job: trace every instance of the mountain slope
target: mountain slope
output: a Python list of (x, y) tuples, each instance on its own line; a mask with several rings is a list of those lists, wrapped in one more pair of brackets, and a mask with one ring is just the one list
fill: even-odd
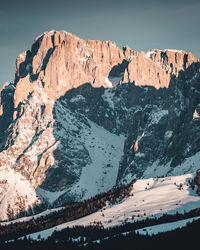
[[(111, 228), (115, 226), (123, 225), (129, 222), (134, 224), (135, 222), (145, 220), (145, 218), (158, 218), (163, 216), (163, 214), (176, 215), (176, 213), (183, 214), (197, 208), (199, 210), (200, 202), (200, 198), (196, 193), (196, 186), (193, 191), (188, 182), (194, 178), (194, 175), (188, 174), (187, 175), (159, 178), (153, 178), (138, 180), (133, 184), (133, 189), (130, 194), (131, 195), (118, 203), (113, 205), (107, 203), (106, 207), (96, 212), (82, 218), (78, 219), (41, 231), (28, 235), (26, 235), (32, 239), (37, 240), (40, 234), (40, 239), (47, 239), (53, 232), (62, 230), (69, 227), (72, 228), (76, 226), (95, 226), (99, 221), (106, 228)], [(179, 223), (186, 223), (178, 218), (177, 221), (170, 224), (167, 231), (171, 230), (178, 227)], [(158, 226), (158, 225), (146, 229), (149, 233), (151, 228), (157, 228), (157, 232), (162, 232), (162, 225)], [(142, 235), (143, 229), (138, 230)], [(198, 217), (194, 218), (198, 220)]]
[[(85, 41), (68, 32), (55, 30), (44, 33), (35, 39), (31, 49), (20, 54), (15, 63), (15, 83), (6, 83), (1, 90), (0, 95), (0, 167), (14, 170), (15, 174), (19, 173), (29, 181), (32, 191), (37, 193), (34, 199), (38, 199), (47, 206), (55, 206), (64, 204), (68, 202), (81, 200), (111, 188), (115, 185), (126, 183), (137, 177), (148, 177), (174, 173), (180, 173), (181, 166), (190, 160), (194, 165), (184, 167), (186, 173), (199, 168), (196, 164), (198, 158), (200, 139), (199, 135), (200, 73), (200, 64), (190, 52), (171, 50), (154, 50), (146, 53), (134, 51), (127, 46), (121, 50), (114, 42)], [(19, 204), (14, 209), (14, 215), (19, 214)]]

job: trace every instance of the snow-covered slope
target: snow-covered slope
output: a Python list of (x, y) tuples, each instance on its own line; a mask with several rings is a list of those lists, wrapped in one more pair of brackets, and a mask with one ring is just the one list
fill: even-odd
[[(54, 174), (65, 169), (78, 180), (66, 188), (64, 186), (61, 191), (56, 190), (56, 186), (51, 186), (54, 191), (48, 191), (40, 187), (37, 190), (38, 196), (52, 204), (60, 197), (73, 197), (73, 200), (87, 199), (101, 192), (107, 191), (115, 185), (117, 178), (119, 163), (123, 153), (124, 137), (113, 134), (88, 119), (84, 119), (84, 122), (77, 119), (77, 117), (68, 112), (64, 114), (58, 119), (63, 122), (59, 124), (60, 129), (55, 136), (61, 140), (57, 150), (62, 150), (62, 156), (58, 156), (65, 161), (70, 159), (71, 164), (65, 166), (61, 165), (57, 162), (55, 162), (55, 168), (50, 170)], [(59, 176), (61, 178), (57, 181), (61, 182), (65, 177)], [(54, 181), (52, 179), (52, 184), (54, 185)], [(45, 186), (44, 182), (43, 186)]]
[(197, 217), (186, 219), (174, 222), (159, 224), (161, 225), (150, 226), (152, 227), (147, 227), (136, 230), (136, 232), (142, 235), (151, 235), (160, 233), (174, 230), (180, 228), (185, 227), (187, 224), (200, 219), (200, 216), (197, 216)]
[(176, 212), (183, 213), (191, 210), (200, 207), (200, 197), (196, 195), (196, 190), (191, 189), (188, 184), (189, 180), (193, 179), (193, 174), (187, 174), (185, 175), (172, 177), (160, 178), (153, 178), (138, 180), (136, 182), (133, 186), (133, 190), (130, 197), (124, 199), (121, 203), (114, 205), (108, 205), (100, 211), (79, 219), (66, 223), (57, 226), (40, 232), (29, 235), (32, 239), (37, 239), (38, 235), (41, 235), (41, 238), (46, 238), (52, 234), (56, 230), (61, 230), (67, 227), (72, 227), (78, 225), (83, 225), (85, 226), (94, 224), (96, 222), (101, 221), (104, 227), (110, 227), (122, 224), (125, 220), (129, 222), (133, 222), (136, 220), (140, 220), (147, 217), (159, 217), (163, 215), (163, 213), (170, 214), (175, 214)]
[(35, 191), (31, 186), (29, 181), (24, 178), (20, 173), (16, 173), (13, 169), (11, 169), (8, 167), (1, 167), (0, 170), (0, 220), (4, 220), (11, 219), (17, 215), (26, 211), (40, 204), (40, 200), (39, 200)]
[(91, 133), (88, 133), (88, 131), (83, 131), (82, 135), (83, 137), (83, 144), (85, 141), (85, 146), (90, 155), (91, 163), (87, 165), (83, 170), (80, 177), (79, 181), (73, 188), (73, 192), (75, 193), (79, 191), (80, 187), (84, 190), (85, 194), (83, 197), (85, 199), (89, 198), (94, 195), (107, 190), (111, 189), (116, 183), (119, 165), (120, 160), (122, 156), (123, 151), (123, 147), (125, 138), (111, 133), (103, 128), (88, 120), (90, 125), (90, 129)]
[(12, 223), (12, 224), (20, 222), (26, 222), (28, 221), (37, 219), (43, 216), (45, 216), (49, 214), (54, 213), (54, 212), (62, 210), (65, 207), (58, 207), (60, 208), (48, 209), (40, 213), (28, 216), (17, 218), (19, 219), (9, 220), (11, 221), (0, 222), (0, 226), (3, 226), (8, 225)]

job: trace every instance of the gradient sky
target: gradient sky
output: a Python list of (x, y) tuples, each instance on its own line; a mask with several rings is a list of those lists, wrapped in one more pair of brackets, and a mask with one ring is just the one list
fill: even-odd
[(22, 51), (30, 49), (35, 37), (45, 31), (49, 31), (53, 29), (60, 30), (66, 30), (84, 39), (107, 40), (115, 41), (120, 48), (128, 44), (132, 49), (140, 51), (142, 50), (146, 51), (153, 48), (163, 49), (168, 48), (182, 49), (194, 53), (198, 59), (200, 56), (200, 0), (170, 0), (166, 1), (160, 0), (82, 0), (9, 0), (2, 0), (0, 6), (0, 86), (6, 81), (13, 81), (14, 77), (14, 66), (16, 58)]

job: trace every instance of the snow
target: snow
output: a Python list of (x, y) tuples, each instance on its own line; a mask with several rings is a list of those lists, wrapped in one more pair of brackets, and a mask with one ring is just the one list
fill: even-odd
[(164, 51), (174, 52), (175, 53), (179, 53), (183, 52), (183, 50), (171, 49), (164, 49)]
[(151, 113), (151, 124), (157, 124), (160, 120), (161, 118), (167, 115), (168, 115), (168, 110), (155, 110), (155, 111)]
[(111, 82), (113, 87), (117, 86), (119, 83), (120, 85), (120, 83), (122, 80), (124, 73), (123, 71), (122, 73), (121, 73), (117, 76), (113, 76), (111, 77), (110, 75), (108, 79), (110, 83)]
[(162, 176), (167, 176), (165, 175), (172, 176), (177, 176), (182, 174), (183, 173), (190, 173), (195, 171), (199, 169), (200, 153), (200, 152), (197, 152), (196, 154), (192, 156), (187, 158), (179, 165), (173, 168), (171, 168), (170, 163), (171, 165), (171, 161), (164, 165), (165, 164), (160, 164), (159, 160), (156, 161), (144, 171), (143, 176), (143, 178), (155, 177)]
[(22, 59), (25, 59), (26, 55), (26, 51), (22, 52), (20, 55), (19, 53), (19, 57)]
[(114, 96), (114, 91), (113, 93), (112, 89), (105, 89), (105, 91), (103, 95), (102, 96), (102, 97), (109, 105), (113, 110), (114, 108), (114, 104), (113, 100)]
[(79, 182), (73, 188), (73, 193), (81, 187), (85, 194), (84, 199), (88, 198), (96, 194), (110, 189), (114, 186), (116, 182), (119, 165), (120, 160), (123, 154), (123, 150), (125, 137), (113, 134), (89, 120), (88, 119), (91, 129), (89, 134), (86, 130), (82, 130), (82, 139), (85, 144), (85, 146), (89, 153), (91, 161), (87, 166), (83, 168), (81, 176)]
[(197, 152), (196, 154), (190, 157), (186, 158), (184, 162), (181, 162), (183, 163), (179, 165), (170, 172), (171, 175), (180, 175), (182, 173), (187, 173), (195, 171), (199, 169), (200, 156), (200, 152)]
[[(38, 235), (40, 234), (42, 238), (46, 238), (52, 234), (56, 230), (61, 230), (67, 227), (72, 227), (77, 225), (81, 225), (85, 226), (90, 225), (94, 223), (94, 221), (101, 221), (104, 227), (111, 227), (116, 225), (120, 225), (125, 219), (131, 222), (147, 217), (160, 217), (164, 213), (170, 214), (174, 214), (177, 212), (182, 213), (187, 212), (193, 209), (200, 207), (200, 197), (196, 195), (196, 190), (192, 190), (187, 184), (189, 179), (194, 177), (193, 173), (179, 176), (162, 178), (153, 178), (137, 180), (133, 186), (133, 191), (130, 193), (133, 195), (125, 199), (120, 203), (115, 205), (108, 205), (103, 209), (97, 212), (79, 219), (59, 225), (57, 226), (43, 231), (28, 235), (33, 239), (37, 239)], [(182, 184), (183, 189), (180, 189), (180, 184)], [(134, 219), (131, 219), (133, 215)], [(154, 232), (157, 230), (155, 228)]]
[(112, 82), (106, 77), (105, 80), (105, 82), (109, 88), (112, 88), (113, 86)]
[(86, 57), (80, 58), (79, 56), (79, 61), (82, 63), (86, 62), (88, 59), (88, 57)]
[(169, 130), (165, 132), (165, 136), (163, 136), (167, 139), (171, 138), (173, 134), (173, 131), (169, 131)]
[(171, 169), (170, 165), (171, 163), (171, 161), (164, 165), (160, 165), (159, 160), (158, 160), (154, 162), (153, 163), (153, 164), (147, 168), (144, 172), (142, 177), (144, 178), (157, 177), (162, 176), (166, 176)]
[[(107, 130), (91, 121), (84, 116), (82, 116), (83, 122), (74, 113), (69, 110), (64, 110), (62, 104), (58, 103), (55, 110), (56, 121), (59, 121), (59, 130), (53, 133), (58, 138), (67, 138), (72, 141), (70, 149), (65, 147), (65, 142), (60, 143), (59, 146), (63, 154), (74, 155), (77, 160), (79, 153), (84, 155), (84, 162), (76, 161), (81, 165), (77, 165), (75, 161), (70, 170), (76, 177), (76, 181), (69, 187), (65, 187), (59, 192), (52, 192), (46, 191), (41, 188), (37, 189), (38, 195), (52, 204), (56, 200), (62, 195), (65, 194), (73, 196), (76, 200), (85, 199), (112, 188), (116, 183), (117, 176), (120, 160), (123, 154), (124, 142), (125, 138), (111, 133)], [(83, 97), (79, 95), (71, 100), (73, 102), (81, 100)], [(56, 161), (53, 168), (57, 167)], [(69, 157), (73, 160), (72, 156)]]
[(185, 227), (187, 224), (200, 219), (200, 216), (192, 218), (191, 218), (178, 221), (169, 223), (165, 223), (153, 226), (143, 228), (136, 230), (136, 232), (142, 235), (150, 235), (150, 236), (154, 234), (154, 235), (159, 233), (164, 232), (171, 231), (180, 228)]
[(81, 101), (85, 101), (85, 97), (82, 96), (82, 95), (78, 95), (74, 97), (69, 101), (72, 103)]
[(135, 81), (135, 86), (138, 86), (141, 81)]
[(50, 31), (49, 30), (48, 34), (51, 34), (56, 32), (54, 29)]
[(43, 216), (45, 216), (54, 212), (62, 210), (65, 207), (58, 207), (60, 208), (48, 209), (46, 210), (38, 214), (37, 214), (30, 216), (23, 217), (13, 220), (5, 222), (0, 223), (1, 226), (3, 226), (19, 222), (25, 222), (35, 219), (39, 218)]
[(146, 156), (144, 155), (146, 154), (138, 152), (135, 154), (135, 157), (141, 158)]
[(66, 190), (51, 192), (43, 189), (39, 187), (38, 186), (37, 190), (36, 190), (38, 195), (41, 200), (47, 200), (50, 204), (54, 204), (52, 203), (57, 200), (60, 196), (66, 192)]
[(148, 58), (151, 58), (154, 53), (155, 55), (157, 51), (161, 51), (168, 52), (166, 51), (177, 53), (182, 53), (183, 51), (184, 50), (170, 49), (166, 49), (162, 50), (156, 49), (157, 50), (153, 49), (149, 51), (148, 51), (145, 56)]
[(1, 210), (0, 216), (0, 220), (7, 220), (9, 219), (8, 214), (9, 210), (14, 216), (21, 212), (22, 211), (28, 210), (30, 206), (28, 205), (33, 206), (40, 203), (37, 196), (35, 191), (31, 186), (29, 181), (24, 178), (21, 174), (8, 167), (1, 166), (0, 171), (0, 212)]
[(145, 56), (148, 58), (151, 58), (153, 54), (156, 54), (156, 51), (152, 50), (151, 50), (147, 52)]

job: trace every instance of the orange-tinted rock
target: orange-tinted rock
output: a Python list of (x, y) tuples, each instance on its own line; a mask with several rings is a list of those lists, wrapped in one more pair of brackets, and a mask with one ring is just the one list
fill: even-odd
[[(109, 87), (106, 78), (108, 78), (110, 70), (116, 65), (122, 63), (123, 59), (125, 58), (122, 50), (118, 48), (114, 42), (105, 42), (88, 40), (87, 42), (67, 32), (63, 31), (59, 32), (55, 31), (51, 31), (42, 35), (35, 39), (35, 42), (32, 47), (32, 58), (24, 66), (27, 72), (26, 73), (31, 77), (33, 82), (37, 79), (43, 83), (45, 91), (51, 99), (57, 99), (67, 91), (72, 88), (75, 88), (85, 83), (90, 82), (95, 87), (101, 87), (99, 86)], [(25, 81), (27, 81), (27, 88), (30, 88), (28, 79), (24, 80), (24, 74), (20, 74), (20, 68), (26, 61), (26, 55), (29, 53), (23, 53), (17, 58), (16, 65), (16, 79), (19, 79), (16, 86), (17, 89), (21, 89)], [(24, 99), (24, 95), (16, 91), (15, 101), (15, 107)]]
[(153, 86), (158, 89), (164, 87), (168, 87), (170, 82), (171, 76), (174, 75), (177, 77), (180, 70), (184, 70), (189, 67), (192, 63), (197, 61), (193, 54), (186, 52), (182, 51), (170, 50), (153, 50), (146, 53), (144, 52), (139, 53), (133, 57), (130, 63), (129, 63), (127, 72), (125, 72), (123, 83), (130, 82), (135, 82), (136, 85), (141, 86)]

